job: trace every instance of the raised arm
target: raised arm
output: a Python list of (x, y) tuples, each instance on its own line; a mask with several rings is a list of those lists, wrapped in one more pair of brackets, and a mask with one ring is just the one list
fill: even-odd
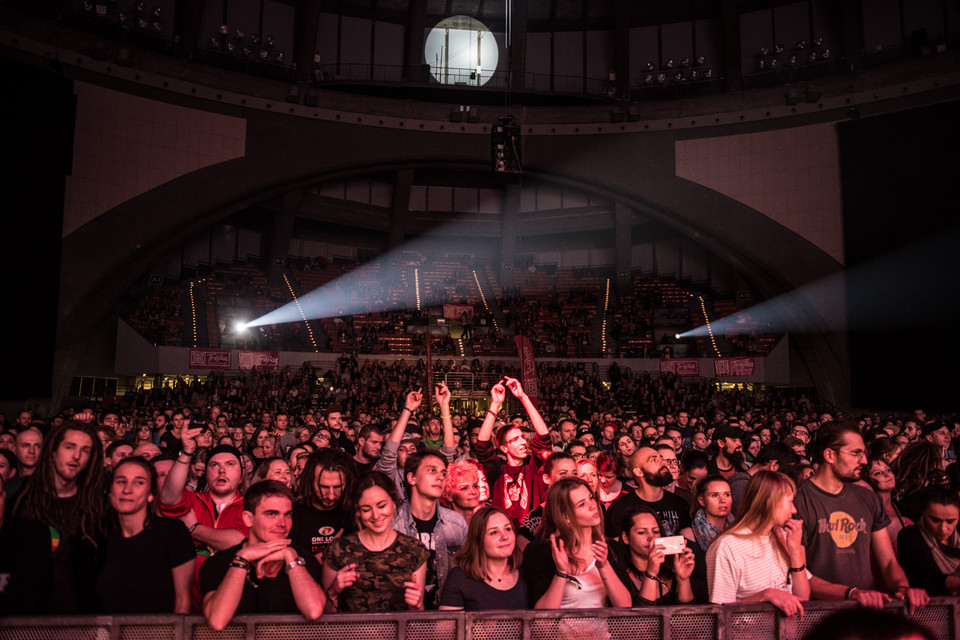
[(170, 506), (178, 504), (182, 498), (182, 494), (188, 478), (189, 469), (192, 462), (192, 457), (197, 448), (196, 438), (202, 431), (200, 427), (194, 428), (188, 423), (181, 428), (181, 450), (167, 476), (160, 495), (160, 501), (163, 506)]
[(507, 385), (514, 396), (520, 400), (527, 414), (536, 433), (542, 436), (549, 436), (549, 430), (539, 411), (524, 390), (520, 381), (514, 378), (506, 377)]
[(411, 416), (420, 406), (422, 402), (422, 388), (408, 393), (405, 399), (404, 408), (401, 412), (396, 424), (390, 434), (388, 439), (393, 441), (398, 444), (401, 442), (407, 425)]
[(486, 413), (477, 437), (478, 442), (487, 442), (491, 440), (498, 413), (504, 401), (506, 390), (502, 382), (499, 382), (490, 389), (491, 402), (489, 410)]
[(450, 404), (452, 395), (445, 383), (441, 381), (436, 384), (435, 395), (435, 399), (440, 407), (443, 430), (443, 442), (442, 446), (448, 449), (455, 449), (456, 446), (453, 429), (452, 418), (450, 412)]

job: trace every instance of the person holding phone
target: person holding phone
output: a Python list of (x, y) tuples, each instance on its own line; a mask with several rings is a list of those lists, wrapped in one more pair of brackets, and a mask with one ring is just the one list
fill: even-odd
[(648, 507), (638, 506), (627, 511), (623, 516), (621, 541), (623, 547), (622, 560), (613, 564), (617, 574), (630, 593), (633, 606), (690, 604), (695, 600), (690, 580), (695, 562), (693, 552), (684, 542), (682, 536), (661, 538), (661, 524), (656, 512)]
[(778, 472), (765, 470), (757, 473), (749, 482), (744, 492), (740, 515), (733, 524), (716, 538), (707, 551), (707, 570), (710, 601), (717, 604), (740, 602), (768, 602), (788, 615), (803, 615), (802, 602), (809, 599), (811, 573), (807, 571), (805, 549), (801, 542), (802, 522), (793, 518), (796, 511), (793, 501), (796, 494), (796, 487), (790, 478)]

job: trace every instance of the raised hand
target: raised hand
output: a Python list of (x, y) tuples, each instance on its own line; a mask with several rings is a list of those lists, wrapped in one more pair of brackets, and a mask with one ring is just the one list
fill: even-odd
[[(435, 399), (442, 409), (448, 409), (449, 407), (452, 395), (447, 386), (444, 382), (438, 382), (435, 387)], [(442, 411), (443, 414), (448, 414), (448, 411)]]
[(506, 385), (517, 399), (522, 399), (527, 396), (520, 381), (514, 378), (506, 377)]
[(408, 393), (405, 400), (405, 407), (413, 414), (420, 406), (422, 402), (422, 387)]

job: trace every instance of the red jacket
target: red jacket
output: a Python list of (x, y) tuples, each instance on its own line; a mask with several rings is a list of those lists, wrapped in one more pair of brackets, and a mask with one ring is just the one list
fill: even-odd
[[(198, 493), (184, 488), (179, 501), (175, 504), (168, 506), (161, 506), (161, 514), (170, 517), (180, 517), (193, 510), (200, 524), (218, 529), (237, 529), (244, 537), (248, 537), (248, 527), (244, 524), (242, 516), (243, 508), (243, 497), (238, 493), (234, 500), (225, 506), (217, 517), (214, 502), (208, 492)], [(197, 551), (207, 556), (215, 551), (211, 549)]]

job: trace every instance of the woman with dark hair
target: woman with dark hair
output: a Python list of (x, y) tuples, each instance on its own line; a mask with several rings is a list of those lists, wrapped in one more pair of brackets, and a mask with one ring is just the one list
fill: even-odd
[(463, 610), (470, 611), (500, 609), (526, 609), (527, 597), (526, 587), (519, 571), (522, 555), (516, 544), (516, 534), (511, 519), (501, 510), (494, 507), (482, 507), (472, 515), (465, 544), (454, 560), (456, 566), (449, 572), (439, 602), (439, 610)]
[(606, 606), (626, 607), (631, 605), (630, 593), (622, 583), (608, 560), (608, 548), (603, 533), (603, 518), (601, 506), (589, 486), (581, 478), (564, 478), (550, 486), (537, 541), (530, 544), (524, 549), (523, 574), (528, 586), (530, 605), (538, 609), (581, 608), (598, 608)]
[(960, 594), (960, 535), (957, 531), (957, 525), (960, 518), (960, 496), (952, 489), (941, 487), (932, 487), (923, 492), (919, 498), (922, 514), (918, 523), (904, 528), (898, 536), (898, 556), (911, 586), (924, 589), (932, 596), (946, 596)]
[(919, 499), (924, 490), (930, 487), (945, 486), (950, 482), (942, 467), (943, 456), (940, 448), (931, 442), (924, 440), (919, 440), (908, 445), (890, 467), (896, 478), (897, 493), (894, 497), (900, 510), (913, 521), (918, 521), (921, 514)]
[(707, 551), (708, 578), (710, 601), (717, 604), (740, 602), (769, 602), (788, 615), (803, 614), (802, 603), (810, 597), (809, 573), (806, 569), (805, 550), (801, 542), (802, 522), (791, 518), (796, 512), (793, 502), (796, 490), (793, 480), (775, 471), (761, 470), (748, 483), (743, 496), (739, 516), (735, 522), (716, 538)]
[(360, 476), (352, 488), (350, 502), (358, 528), (356, 532), (334, 539), (323, 554), (323, 584), (328, 596), (328, 611), (357, 612), (394, 611), (410, 609), (422, 610), (429, 552), (419, 541), (397, 532), (393, 527), (394, 516), (398, 503), (395, 485), (391, 479), (381, 472), (373, 471)]
[(271, 434), (269, 429), (263, 428), (258, 428), (254, 434), (249, 452), (257, 463), (274, 456), (276, 445), (275, 439)]
[(900, 531), (904, 528), (913, 524), (912, 520), (904, 516), (892, 497), (896, 490), (896, 481), (893, 473), (887, 463), (881, 458), (873, 459), (868, 463), (866, 471), (863, 475), (865, 480), (878, 496), (886, 514), (890, 519), (890, 524), (886, 527), (895, 552), (897, 551), (897, 542)]
[(634, 606), (690, 604), (695, 601), (690, 579), (695, 562), (692, 550), (686, 546), (681, 553), (667, 558), (664, 545), (655, 544), (655, 540), (661, 536), (662, 527), (658, 514), (648, 507), (640, 506), (629, 509), (623, 516), (621, 540), (624, 548), (623, 560), (614, 565), (622, 583), (627, 586)]
[(187, 528), (179, 519), (158, 517), (158, 489), (156, 472), (152, 464), (140, 457), (127, 457), (119, 463), (114, 471), (109, 491), (111, 529), (108, 534), (103, 560), (96, 584), (96, 591), (105, 612), (112, 614), (139, 613), (190, 613), (190, 587), (194, 571), (196, 552)]

